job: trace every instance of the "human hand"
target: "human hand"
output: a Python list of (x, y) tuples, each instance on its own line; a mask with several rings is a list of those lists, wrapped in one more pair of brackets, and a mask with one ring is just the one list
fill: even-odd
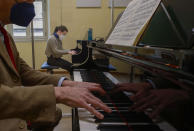
[(86, 88), (90, 91), (92, 91), (97, 90), (100, 94), (104, 95), (107, 93), (101, 88), (100, 84), (88, 82), (79, 82), (75, 81), (65, 80), (64, 82), (63, 80), (62, 86), (68, 86), (82, 88)]
[(126, 91), (130, 92), (137, 93), (143, 90), (147, 90), (151, 88), (151, 85), (149, 83), (146, 82), (142, 83), (123, 83), (115, 85), (119, 88), (117, 88), (111, 92), (115, 93), (121, 91)]
[[(90, 112), (100, 119), (103, 119), (104, 116), (95, 109), (96, 108), (104, 110), (106, 112), (110, 113), (111, 111), (101, 100), (92, 95), (88, 89), (87, 88), (83, 88), (71, 87), (65, 86), (67, 87), (55, 87), (55, 94), (57, 103), (61, 103), (72, 107), (76, 107), (85, 108)], [(94, 91), (99, 91), (96, 86), (96, 88), (92, 90)]]
[(131, 110), (139, 112), (145, 111), (148, 108), (152, 108), (153, 110), (153, 111), (150, 116), (152, 118), (153, 118), (160, 114), (160, 112), (164, 110), (166, 108), (170, 106), (172, 106), (178, 103), (180, 103), (189, 100), (189, 96), (187, 92), (182, 90), (172, 89), (161, 89), (157, 90), (153, 89), (152, 90), (144, 92), (141, 92), (141, 94), (136, 95), (131, 99), (133, 100), (135, 104), (129, 109)]
[(73, 55), (77, 54), (76, 51), (72, 50), (68, 52), (70, 53), (69, 54)]

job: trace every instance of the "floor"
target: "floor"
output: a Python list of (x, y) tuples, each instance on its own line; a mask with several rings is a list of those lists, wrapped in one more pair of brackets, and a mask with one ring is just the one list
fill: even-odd
[(58, 125), (54, 130), (55, 131), (72, 131), (72, 125), (71, 112), (71, 108), (67, 106), (60, 104), (58, 104), (57, 107), (58, 107), (62, 110), (63, 114), (63, 117)]

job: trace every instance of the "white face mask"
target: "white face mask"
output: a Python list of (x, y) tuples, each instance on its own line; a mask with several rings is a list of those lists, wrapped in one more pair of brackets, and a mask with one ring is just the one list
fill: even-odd
[(65, 35), (59, 35), (59, 39), (62, 41), (64, 39)]

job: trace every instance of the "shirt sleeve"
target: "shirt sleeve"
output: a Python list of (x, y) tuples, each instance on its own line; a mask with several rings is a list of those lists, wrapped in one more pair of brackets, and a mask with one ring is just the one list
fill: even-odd
[(66, 77), (61, 77), (58, 83), (58, 87), (61, 87), (64, 80), (68, 80), (67, 79)]
[(153, 89), (156, 89), (156, 86), (154, 82), (150, 79), (146, 79), (147, 82), (151, 84)]

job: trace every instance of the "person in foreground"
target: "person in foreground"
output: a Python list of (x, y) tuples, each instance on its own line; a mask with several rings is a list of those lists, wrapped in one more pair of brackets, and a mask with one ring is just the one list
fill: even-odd
[(16, 48), (14, 41), (4, 28), (4, 24), (5, 25), (12, 23), (21, 26), (28, 26), (31, 21), (35, 15), (34, 7), (33, 4), (34, 0), (0, 0), (0, 73), (1, 71), (0, 80), (0, 97), (1, 101), (0, 106), (0, 130), (5, 131), (26, 131), (27, 129), (26, 121), (30, 121), (31, 125), (43, 125), (48, 128), (41, 131), (52, 130), (59, 120), (60, 120), (59, 113), (56, 112), (56, 104), (59, 103), (65, 104), (72, 107), (81, 107), (85, 108), (98, 117), (98, 118), (103, 119), (103, 115), (98, 112), (95, 108), (100, 108), (108, 112), (112, 112), (109, 108), (97, 98), (93, 96), (91, 92), (97, 92), (101, 94), (105, 94), (104, 90), (101, 89), (99, 84), (92, 83), (88, 83), (76, 82), (68, 80), (63, 76), (51, 75), (34, 70), (26, 64), (26, 63), (20, 56)]

